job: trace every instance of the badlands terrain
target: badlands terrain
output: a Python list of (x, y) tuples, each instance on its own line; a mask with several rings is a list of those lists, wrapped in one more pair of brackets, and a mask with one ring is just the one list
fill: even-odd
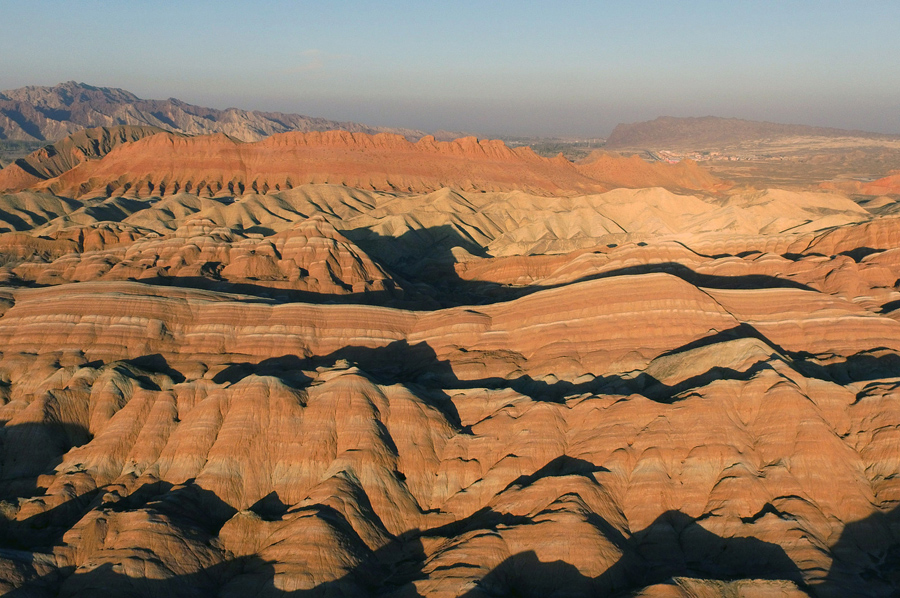
[(597, 151), (577, 163), (471, 137), (448, 142), (366, 131), (282, 132), (258, 140), (220, 134), (192, 136), (144, 121), (78, 132), (0, 170), (0, 590), (12, 596), (440, 596), (640, 596), (645, 598), (897, 596), (900, 587), (900, 186), (886, 168), (875, 181), (809, 179), (785, 189), (735, 181), (688, 160), (670, 164)]

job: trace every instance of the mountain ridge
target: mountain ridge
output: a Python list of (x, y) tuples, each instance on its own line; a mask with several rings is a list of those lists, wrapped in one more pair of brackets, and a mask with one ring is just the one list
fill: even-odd
[[(66, 171), (51, 165), (46, 176), (40, 176), (41, 163), (53, 154), (46, 147), (0, 172), (0, 189), (48, 188), (74, 198), (95, 193), (170, 194), (184, 190), (206, 195), (289, 189), (307, 183), (329, 183), (378, 191), (431, 192), (447, 186), (467, 190), (500, 191), (524, 190), (542, 195), (601, 192), (617, 187), (662, 187), (715, 192), (729, 185), (688, 161), (677, 165), (647, 163), (637, 157), (598, 155), (586, 163), (574, 164), (563, 157), (543, 158), (527, 147), (510, 148), (501, 141), (467, 137), (445, 142), (428, 135), (414, 143), (399, 135), (336, 131), (320, 132), (291, 132), (274, 135), (258, 142), (246, 143), (221, 133), (194, 137), (162, 132), (111, 147), (89, 159), (71, 164)], [(94, 135), (116, 137), (107, 129), (94, 129)]]
[(84, 161), (100, 159), (119, 144), (138, 140), (144, 137), (167, 131), (156, 127), (147, 127), (127, 125), (119, 125), (112, 127), (100, 127), (81, 130), (62, 139), (53, 144), (49, 144), (24, 157), (18, 159), (0, 169), (0, 188), (9, 188), (24, 189), (41, 181), (61, 175)]
[(373, 134), (381, 132), (395, 133), (411, 139), (421, 138), (426, 133), (413, 129), (370, 126), (348, 121), (338, 121), (296, 114), (227, 108), (222, 110), (193, 105), (174, 98), (163, 100), (143, 99), (125, 89), (93, 86), (72, 81), (52, 86), (31, 86), (0, 92), (0, 140), (54, 142), (84, 128), (119, 125), (153, 126), (174, 132), (195, 135), (221, 132), (244, 141), (257, 141), (273, 134), (292, 131), (318, 131), (338, 129)]

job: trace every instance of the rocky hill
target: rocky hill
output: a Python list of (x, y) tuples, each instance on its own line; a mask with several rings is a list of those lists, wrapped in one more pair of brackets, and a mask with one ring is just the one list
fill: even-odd
[[(727, 187), (727, 183), (703, 171), (695, 163), (650, 164), (637, 157), (598, 154), (577, 165), (562, 157), (542, 158), (527, 147), (509, 148), (500, 140), (481, 140), (471, 137), (441, 143), (429, 135), (413, 143), (399, 135), (354, 133), (342, 131), (276, 134), (260, 142), (245, 143), (221, 134), (191, 137), (170, 133), (148, 134), (159, 130), (100, 129), (78, 134), (20, 160), (0, 172), (0, 190), (20, 190), (30, 187), (52, 189), (54, 193), (77, 198), (99, 193), (143, 197), (190, 192), (205, 196), (282, 190), (309, 183), (328, 183), (373, 190), (425, 193), (448, 187), (464, 190), (493, 191), (523, 190), (544, 195), (601, 192), (617, 187), (662, 187), (712, 192)], [(89, 151), (100, 160), (70, 160), (63, 165), (61, 157), (84, 145), (87, 139), (101, 139)], [(132, 138), (134, 143), (117, 143)]]
[(101, 158), (119, 144), (138, 140), (165, 131), (159, 128), (122, 125), (110, 127), (102, 127), (81, 130), (53, 144), (49, 144), (14, 162), (0, 170), (0, 189), (24, 189), (41, 181), (56, 177), (87, 161)]
[(707, 116), (694, 118), (660, 117), (652, 121), (624, 124), (619, 124), (607, 138), (606, 147), (610, 149), (639, 148), (667, 149), (680, 148), (688, 149), (719, 148), (757, 141), (771, 141), (775, 139), (791, 137), (812, 137), (835, 138), (848, 137), (870, 139), (900, 139), (900, 137), (866, 132), (800, 125), (794, 125)]
[[(722, 187), (697, 164), (655, 164), (599, 153), (582, 165), (472, 138), (446, 143), (358, 133), (286, 133), (248, 144), (221, 135), (190, 137), (160, 132), (134, 141), (122, 140), (101, 157), (74, 164), (45, 151), (26, 163), (45, 178), (20, 191), (0, 194), (0, 593), (31, 597), (391, 597), (888, 598), (900, 595), (900, 201), (880, 196), (864, 206), (837, 192)], [(640, 187), (603, 190), (613, 178)], [(690, 193), (685, 182), (716, 187)]]
[(389, 132), (416, 139), (424, 135), (422, 131), (368, 126), (351, 122), (341, 122), (293, 114), (241, 110), (234, 108), (219, 110), (192, 105), (173, 98), (166, 100), (144, 100), (123, 89), (92, 86), (70, 81), (52, 87), (32, 86), (0, 92), (0, 139), (9, 140), (54, 142), (81, 129), (119, 125), (149, 126), (191, 135), (223, 133), (240, 140), (255, 141), (276, 133), (291, 131), (310, 131), (341, 130), (370, 133)]

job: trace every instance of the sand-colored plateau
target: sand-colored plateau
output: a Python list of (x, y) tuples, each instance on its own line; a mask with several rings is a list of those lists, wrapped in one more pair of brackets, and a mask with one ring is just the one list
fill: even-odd
[(855, 200), (840, 188), (799, 190), (735, 187), (691, 162), (670, 165), (599, 153), (578, 164), (472, 138), (449, 142), (338, 132), (287, 133), (249, 144), (220, 135), (192, 137), (161, 133), (115, 143), (51, 172), (47, 155), (29, 158), (35, 181), (0, 171), (0, 261), (0, 591), (23, 596), (639, 596), (647, 598), (896, 596), (900, 590), (900, 211), (890, 188)]

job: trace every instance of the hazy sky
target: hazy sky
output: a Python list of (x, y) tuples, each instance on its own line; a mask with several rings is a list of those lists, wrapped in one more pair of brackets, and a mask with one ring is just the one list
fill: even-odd
[(494, 134), (605, 136), (617, 123), (651, 119), (660, 116), (723, 116), (900, 133), (900, 3), (896, 1), (627, 1), (514, 2), (498, 1), (254, 1), (179, 2), (157, 1), (0, 0), (0, 89), (53, 84), (68, 80), (125, 88), (144, 98), (175, 98), (206, 106), (284, 111), (371, 124)]

